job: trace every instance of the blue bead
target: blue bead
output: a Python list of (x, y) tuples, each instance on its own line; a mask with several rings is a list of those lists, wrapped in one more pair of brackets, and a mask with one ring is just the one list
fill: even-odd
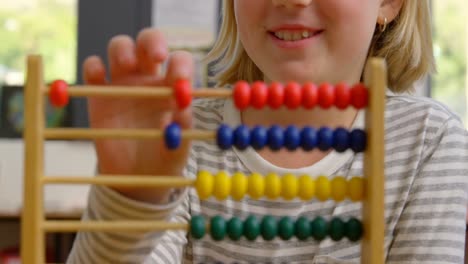
[(332, 148), (333, 146), (333, 130), (327, 127), (323, 127), (321, 128), (320, 128), (317, 135), (318, 137), (318, 148), (322, 151), (326, 151)]
[(344, 128), (338, 128), (336, 129), (335, 129), (333, 137), (333, 145), (334, 149), (338, 152), (345, 152), (349, 147), (349, 135), (348, 131)]
[(256, 126), (251, 132), (251, 144), (254, 149), (259, 150), (263, 148), (267, 143), (267, 137), (268, 139), (267, 133), (267, 129), (261, 126)]
[(276, 125), (273, 125), (268, 131), (268, 136), (267, 143), (271, 150), (272, 150), (276, 151), (281, 149), (284, 145), (284, 134), (283, 130), (280, 126)]
[(166, 142), (166, 147), (171, 150), (177, 149), (180, 145), (181, 141), (181, 129), (179, 125), (175, 123), (173, 123), (166, 127), (164, 134), (165, 144)]
[(234, 132), (234, 138), (233, 142), (237, 149), (241, 150), (245, 150), (246, 148), (250, 146), (250, 140), (251, 142), (250, 135), (250, 131), (248, 127), (244, 125), (241, 125), (235, 129)]
[(301, 137), (299, 129), (294, 126), (288, 126), (285, 131), (284, 136), (284, 144), (287, 149), (293, 151), (291, 150), (296, 150), (300, 145), (301, 141)]
[(310, 151), (314, 149), (317, 145), (317, 132), (314, 128), (306, 126), (302, 129), (300, 137), (300, 146), (301, 144), (303, 150), (308, 151)]
[(354, 129), (350, 134), (350, 146), (353, 151), (357, 153), (365, 151), (367, 143), (367, 136), (365, 131), (360, 129)]
[(220, 149), (225, 150), (229, 149), (232, 147), (233, 141), (233, 130), (227, 125), (223, 124), (218, 128), (217, 135), (217, 144)]

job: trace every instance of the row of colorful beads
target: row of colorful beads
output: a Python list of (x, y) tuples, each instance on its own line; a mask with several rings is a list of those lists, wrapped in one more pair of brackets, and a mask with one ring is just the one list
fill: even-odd
[[(218, 127), (216, 134), (216, 143), (220, 149), (225, 150), (235, 147), (240, 150), (244, 150), (250, 146), (258, 150), (268, 147), (272, 150), (277, 151), (284, 147), (291, 151), (301, 148), (306, 151), (310, 151), (316, 148), (322, 151), (327, 151), (333, 149), (339, 152), (343, 152), (350, 149), (356, 153), (363, 152), (366, 148), (366, 143), (367, 139), (366, 132), (360, 129), (356, 129), (349, 131), (343, 128), (332, 129), (325, 127), (318, 129), (307, 126), (301, 129), (294, 126), (289, 126), (285, 129), (277, 125), (273, 125), (269, 129), (258, 125), (251, 129), (245, 125), (241, 125), (234, 129), (224, 124)], [(166, 127), (164, 134), (165, 143), (168, 149), (177, 149), (180, 145), (182, 137), (181, 128), (177, 123), (173, 123)]]
[(267, 241), (274, 240), (277, 236), (283, 240), (289, 240), (295, 237), (301, 241), (307, 240), (311, 238), (318, 241), (324, 240), (328, 235), (333, 241), (338, 241), (347, 238), (351, 241), (355, 242), (361, 239), (363, 232), (362, 222), (355, 218), (350, 218), (346, 221), (336, 217), (327, 222), (324, 218), (319, 216), (312, 220), (310, 220), (303, 216), (294, 220), (287, 216), (278, 219), (272, 216), (265, 216), (260, 220), (256, 217), (252, 215), (248, 217), (243, 221), (235, 216), (228, 220), (220, 216), (216, 216), (211, 218), (208, 225), (203, 216), (196, 215), (191, 217), (190, 228), (190, 233), (193, 238), (198, 239), (202, 239), (208, 230), (212, 239), (218, 241), (225, 239), (226, 236), (232, 240), (236, 241), (244, 237), (249, 241), (253, 241), (260, 237)]
[(225, 200), (230, 196), (235, 200), (241, 200), (247, 195), (254, 199), (257, 199), (265, 197), (273, 200), (281, 198), (285, 200), (291, 200), (297, 197), (303, 200), (310, 200), (315, 197), (322, 202), (331, 199), (339, 202), (348, 198), (353, 201), (359, 201), (363, 199), (364, 192), (363, 181), (362, 177), (354, 177), (348, 180), (340, 176), (329, 179), (325, 176), (320, 176), (315, 179), (307, 175), (303, 175), (298, 177), (292, 174), (286, 174), (282, 176), (272, 173), (269, 174), (264, 177), (257, 173), (253, 173), (248, 178), (245, 174), (239, 173), (232, 174), (232, 178), (227, 172), (221, 171), (214, 175), (206, 171), (200, 171), (195, 182), (195, 187), (200, 199), (207, 199), (213, 196), (219, 200)]
[(352, 106), (357, 109), (361, 109), (367, 106), (368, 102), (368, 91), (366, 87), (360, 83), (350, 87), (343, 83), (334, 86), (328, 83), (324, 83), (318, 86), (312, 83), (308, 83), (301, 85), (295, 82), (290, 82), (285, 85), (275, 82), (268, 85), (266, 83), (258, 81), (251, 84), (244, 81), (239, 81), (234, 85), (233, 96), (234, 103), (237, 108), (241, 110), (245, 109), (250, 106), (257, 109), (260, 109), (268, 106), (273, 109), (277, 109), (283, 105), (290, 109), (296, 109), (300, 107), (307, 109), (318, 107), (325, 109), (335, 106), (339, 109), (344, 109)]
[(258, 150), (268, 147), (272, 150), (278, 150), (284, 147), (292, 151), (301, 148), (307, 151), (317, 148), (322, 151), (326, 151), (333, 149), (339, 152), (343, 152), (350, 149), (356, 152), (363, 152), (366, 147), (366, 132), (360, 129), (356, 129), (349, 131), (343, 128), (338, 128), (334, 130), (327, 127), (317, 129), (307, 126), (301, 129), (294, 126), (289, 126), (285, 129), (277, 125), (267, 128), (260, 126), (256, 126), (251, 129), (245, 125), (241, 125), (234, 129), (223, 123), (217, 130), (217, 144), (219, 148), (225, 150), (234, 146), (238, 149), (243, 150), (250, 146)]

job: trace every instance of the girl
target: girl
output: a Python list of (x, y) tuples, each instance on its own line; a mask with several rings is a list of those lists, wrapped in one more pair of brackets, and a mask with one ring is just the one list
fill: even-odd
[[(368, 56), (381, 56), (387, 60), (389, 75), (389, 89), (386, 100), (386, 177), (385, 208), (386, 224), (385, 248), (387, 263), (463, 263), (464, 249), (465, 212), (468, 168), (468, 135), (459, 119), (443, 105), (428, 99), (398, 94), (411, 90), (414, 82), (432, 71), (433, 67), (429, 6), (429, 0), (410, 1), (400, 0), (226, 0), (224, 4), (223, 26), (209, 58), (217, 63), (219, 86), (234, 84), (237, 80), (287, 83), (290, 79), (300, 83), (359, 83)], [(206, 237), (202, 240), (192, 240), (185, 232), (170, 231), (164, 232), (114, 233), (79, 233), (68, 263), (272, 263), (360, 263), (360, 246), (345, 239), (338, 242), (330, 240), (300, 242), (296, 240), (216, 241)], [(363, 158), (361, 154), (312, 151), (239, 150), (235, 148), (222, 152), (214, 142), (186, 142), (176, 151), (168, 151), (161, 141), (135, 141), (97, 140), (96, 145), (100, 174), (179, 175), (194, 179), (199, 171), (211, 172), (277, 174), (344, 176), (348, 178), (362, 174)], [(223, 123), (236, 127), (241, 124), (249, 126), (293, 125), (297, 126), (358, 128), (363, 126), (363, 113), (354, 109), (343, 111), (337, 109), (289, 110), (285, 108), (237, 111), (230, 99), (203, 99), (195, 101), (190, 110), (178, 111), (172, 101), (141, 99), (106, 99), (90, 98), (89, 105), (91, 126), (95, 128), (164, 128), (171, 122), (178, 122), (182, 127), (215, 130)], [(217, 216), (246, 218), (250, 215), (281, 217), (360, 217), (360, 203), (311, 202), (272, 200), (201, 200), (193, 189), (143, 189), (92, 187), (89, 199), (89, 205), (84, 215), (85, 220), (149, 219), (189, 222), (191, 215), (202, 214), (207, 217)], [(105, 77), (107, 72), (101, 59), (93, 55), (84, 62), (84, 76), (88, 84), (172, 85), (179, 79), (190, 79), (193, 73), (192, 57), (187, 52), (176, 52), (169, 57), (164, 37), (158, 30), (146, 29), (141, 32), (135, 42), (127, 36), (117, 36), (109, 42), (109, 81)], [(160, 72), (161, 65), (168, 59), (167, 72)]]

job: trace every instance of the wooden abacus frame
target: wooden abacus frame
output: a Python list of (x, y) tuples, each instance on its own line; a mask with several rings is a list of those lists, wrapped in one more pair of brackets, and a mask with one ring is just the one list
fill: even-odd
[[(133, 231), (179, 229), (188, 230), (187, 224), (156, 221), (90, 221), (86, 222), (65, 220), (61, 221), (50, 221), (45, 219), (43, 187), (47, 184), (93, 184), (111, 186), (171, 186), (176, 187), (193, 185), (193, 180), (170, 177), (113, 176), (81, 177), (47, 177), (44, 171), (44, 142), (46, 138), (87, 138), (92, 139), (105, 137), (120, 138), (160, 138), (162, 134), (153, 131), (139, 130), (46, 129), (44, 122), (44, 96), (48, 91), (44, 84), (42, 58), (36, 54), (27, 57), (27, 71), (25, 91), (25, 125), (24, 136), (25, 148), (24, 179), (24, 201), (22, 214), (21, 257), (23, 263), (40, 264), (45, 262), (45, 232), (94, 231)], [(378, 58), (370, 58), (365, 69), (365, 84), (370, 94), (369, 104), (366, 111), (365, 128), (367, 132), (367, 148), (364, 154), (364, 194), (362, 218), (364, 230), (364, 235), (361, 242), (362, 250), (361, 263), (370, 264), (384, 263), (384, 233), (385, 229), (384, 214), (384, 124), (385, 92), (387, 84), (385, 60)], [(70, 96), (172, 96), (170, 89), (154, 90), (139, 88), (100, 89), (96, 86), (70, 87)], [(198, 96), (213, 96), (228, 97), (232, 93), (228, 90), (204, 89), (196, 92)], [(188, 131), (188, 136), (194, 139), (213, 138), (213, 132)]]

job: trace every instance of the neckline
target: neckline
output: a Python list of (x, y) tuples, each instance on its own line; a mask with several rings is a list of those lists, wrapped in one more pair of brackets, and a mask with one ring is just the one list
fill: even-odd
[[(239, 150), (234, 148), (232, 149), (249, 171), (259, 173), (265, 175), (272, 172), (283, 175), (289, 173), (298, 175), (300, 174), (331, 175), (335, 173), (348, 161), (353, 157), (353, 153), (349, 150), (343, 153), (339, 153), (335, 151), (332, 151), (321, 160), (312, 165), (304, 167), (291, 169), (277, 166), (264, 159), (252, 148), (248, 148), (245, 150)], [(224, 104), (223, 119), (226, 124), (232, 127), (238, 127), (241, 123), (240, 111), (234, 106), (232, 99), (227, 99)], [(363, 129), (365, 124), (364, 122), (365, 114), (364, 110), (359, 110), (356, 118), (351, 128), (359, 128)]]

